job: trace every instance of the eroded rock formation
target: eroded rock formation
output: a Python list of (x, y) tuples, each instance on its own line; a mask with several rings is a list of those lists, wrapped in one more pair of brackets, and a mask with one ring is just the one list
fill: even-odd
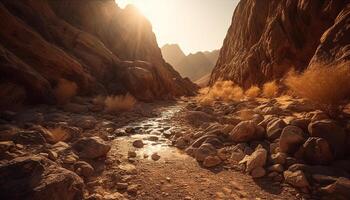
[(231, 26), (226, 37), (219, 59), (213, 71), (211, 79), (211, 84), (220, 79), (231, 80), (245, 87), (256, 84), (261, 84), (267, 81), (275, 79), (279, 79), (292, 69), (301, 71), (315, 64), (328, 65), (336, 64), (340, 61), (349, 61), (349, 29), (350, 19), (349, 15), (350, 5), (348, 0), (328, 0), (324, 1), (312, 0), (242, 0), (239, 4), (234, 13)]
[[(176, 96), (193, 94), (195, 87), (188, 79), (184, 79), (170, 66), (163, 59), (150, 23), (134, 8), (130, 7), (121, 10), (113, 0), (69, 1), (28, 0), (18, 1), (5, 0), (0, 3), (1, 30), (0, 34), (1, 50), (0, 87), (4, 96), (10, 96), (10, 90), (18, 91), (15, 95), (11, 94), (11, 99), (20, 99), (34, 103), (46, 103), (56, 101), (53, 92), (61, 78), (78, 84), (79, 94), (94, 94), (98, 93), (119, 94), (129, 92), (141, 100), (147, 100), (169, 98)], [(134, 87), (134, 82), (143, 83), (138, 88)], [(9, 100), (10, 99), (2, 99), (2, 104)]]

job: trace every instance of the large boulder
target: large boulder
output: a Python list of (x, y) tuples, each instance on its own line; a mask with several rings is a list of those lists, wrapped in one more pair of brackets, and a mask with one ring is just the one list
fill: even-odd
[(283, 120), (279, 119), (278, 120), (272, 121), (271, 122), (267, 124), (266, 134), (266, 138), (270, 141), (273, 141), (280, 137), (282, 131), (287, 125)]
[(295, 153), (298, 149), (300, 145), (302, 145), (305, 140), (303, 132), (304, 131), (300, 128), (295, 126), (291, 126), (291, 125), (284, 128), (281, 134), (279, 142), (279, 150), (284, 153), (288, 153), (291, 154)]
[(319, 138), (311, 137), (304, 143), (300, 150), (303, 158), (307, 163), (316, 165), (329, 164), (334, 158), (330, 146), (326, 140), (322, 138)]
[(77, 151), (78, 155), (82, 158), (93, 159), (101, 157), (105, 157), (108, 152), (109, 152), (111, 148), (112, 147), (105, 142), (105, 141), (98, 137), (93, 137), (89, 138), (84, 138), (80, 139), (73, 144), (73, 148)]
[(251, 155), (247, 155), (238, 163), (242, 164), (246, 164), (246, 171), (249, 172), (250, 172), (255, 169), (259, 167), (264, 167), (266, 163), (267, 159), (267, 151), (263, 148), (257, 148)]
[(310, 123), (308, 128), (309, 132), (312, 137), (317, 137), (325, 139), (329, 144), (331, 147), (333, 154), (336, 158), (340, 158), (344, 156), (346, 147), (346, 143), (347, 135), (343, 128), (336, 123), (335, 121), (329, 120), (321, 120), (323, 121), (318, 121), (311, 123)]
[(84, 186), (83, 181), (79, 176), (72, 172), (58, 166), (54, 163), (45, 158), (35, 156), (31, 157), (19, 157), (7, 163), (0, 165), (0, 199), (24, 199), (45, 200), (49, 199), (56, 200), (66, 199), (64, 200), (78, 200), (83, 199), (83, 188)]
[(250, 141), (262, 139), (264, 137), (263, 132), (259, 131), (258, 128), (257, 124), (253, 121), (244, 121), (242, 122), (241, 122), (237, 125), (235, 127), (229, 134), (231, 140), (238, 143), (243, 142), (250, 142)]

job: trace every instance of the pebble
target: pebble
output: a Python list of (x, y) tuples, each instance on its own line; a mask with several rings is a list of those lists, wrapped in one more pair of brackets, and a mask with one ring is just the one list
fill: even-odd
[(143, 148), (144, 144), (142, 140), (136, 140), (133, 142), (133, 146), (137, 148)]
[(153, 153), (151, 157), (153, 159), (151, 160), (158, 161), (161, 157), (157, 154), (159, 153)]

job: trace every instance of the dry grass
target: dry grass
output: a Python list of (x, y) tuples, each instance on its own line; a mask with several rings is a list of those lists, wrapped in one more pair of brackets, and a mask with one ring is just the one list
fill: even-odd
[(58, 103), (61, 104), (68, 103), (71, 99), (73, 97), (76, 95), (78, 88), (77, 84), (74, 82), (64, 79), (60, 79), (58, 83), (56, 88), (54, 90), (54, 94)]
[(62, 129), (64, 128), (59, 127), (57, 128), (49, 129), (49, 134), (51, 134), (47, 137), (49, 137), (49, 142), (54, 143), (56, 143), (62, 141), (66, 141), (70, 137), (66, 130)]
[(261, 90), (260, 88), (256, 86), (253, 86), (251, 87), (247, 90), (245, 92), (245, 96), (249, 98), (256, 98), (261, 94)]
[(348, 67), (343, 65), (328, 67), (322, 66), (318, 66), (305, 71), (304, 73), (300, 74), (293, 72), (286, 78), (285, 83), (292, 92), (298, 96), (305, 98), (319, 105), (327, 107), (332, 107), (336, 106), (341, 105), (343, 101), (348, 99), (350, 96), (350, 71)]
[(219, 100), (227, 102), (240, 100), (244, 97), (242, 88), (236, 85), (231, 81), (218, 81), (211, 87), (204, 88), (199, 91), (199, 94), (197, 98), (198, 102), (205, 105), (211, 105), (214, 101)]
[(263, 91), (262, 93), (264, 97), (268, 98), (272, 98), (277, 96), (279, 91), (279, 88), (276, 82), (277, 81), (270, 81), (272, 82), (265, 83), (263, 87)]
[(134, 108), (135, 105), (137, 101), (132, 95), (128, 94), (124, 95), (116, 96), (110, 96), (105, 99), (105, 108), (107, 112), (112, 113), (123, 111), (128, 111)]

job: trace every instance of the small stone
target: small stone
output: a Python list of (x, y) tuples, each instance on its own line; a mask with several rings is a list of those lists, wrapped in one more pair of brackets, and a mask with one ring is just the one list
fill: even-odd
[(138, 191), (138, 185), (134, 184), (133, 185), (129, 185), (127, 188), (127, 192), (132, 194), (136, 194)]
[(84, 161), (79, 161), (77, 162), (76, 162), (74, 166), (75, 170), (77, 173), (78, 174), (86, 178), (88, 178), (92, 176), (95, 170), (94, 169), (90, 164)]
[(126, 190), (128, 188), (128, 184), (126, 183), (120, 183), (122, 182), (116, 184), (116, 188), (119, 190)]
[(161, 158), (158, 154), (159, 153), (153, 153), (151, 156), (152, 160), (157, 161)]
[(133, 142), (133, 146), (136, 148), (143, 148), (144, 144), (142, 140), (136, 140)]
[(284, 174), (285, 181), (291, 185), (298, 188), (309, 187), (309, 183), (304, 173), (300, 170), (293, 172), (289, 171), (285, 171)]
[(47, 151), (48, 155), (48, 158), (53, 161), (57, 160), (58, 156), (58, 154), (56, 152), (49, 150)]
[(128, 158), (135, 158), (137, 155), (135, 151), (128, 151)]
[(63, 160), (63, 163), (68, 164), (74, 164), (77, 160), (74, 156), (70, 155), (66, 156)]
[(287, 155), (284, 153), (279, 153), (271, 155), (271, 162), (274, 164), (279, 164), (284, 165), (286, 163)]
[(207, 156), (203, 162), (203, 166), (206, 167), (211, 168), (209, 167), (214, 167), (220, 164), (221, 163), (221, 159), (217, 156), (208, 156), (208, 158)]
[(282, 173), (284, 170), (283, 166), (280, 164), (277, 164), (273, 165), (268, 168), (268, 171), (273, 172), (275, 172)]

